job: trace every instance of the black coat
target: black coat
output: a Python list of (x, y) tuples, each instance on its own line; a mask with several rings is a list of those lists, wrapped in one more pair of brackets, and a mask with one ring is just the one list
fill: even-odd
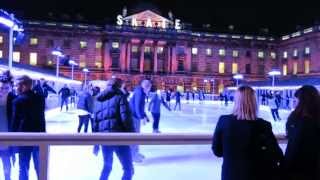
[(237, 120), (234, 115), (225, 115), (220, 117), (215, 130), (212, 143), (212, 149), (215, 155), (219, 157), (223, 157), (223, 161), (221, 179), (224, 180), (259, 180), (272, 179), (268, 175), (272, 172), (263, 172), (263, 164), (257, 160), (253, 154), (254, 144), (251, 140), (258, 135), (255, 129), (257, 127), (264, 127), (264, 131), (267, 131), (271, 137), (271, 139), (276, 145), (276, 150), (282, 155), (281, 149), (280, 149), (272, 132), (271, 124), (268, 122), (261, 119), (255, 120)]
[(44, 132), (46, 131), (45, 124), (45, 115), (44, 111), (45, 111), (44, 107), (42, 105), (42, 99), (41, 97), (30, 90), (19, 95), (13, 100), (13, 105), (12, 124), (10, 130), (14, 132)]
[(97, 97), (97, 103), (95, 103), (95, 113), (94, 111), (95, 117), (95, 131), (102, 132), (134, 132), (134, 127), (130, 110), (129, 104), (126, 97), (121, 90), (110, 88), (100, 93)]
[(319, 180), (320, 178), (320, 145), (320, 131), (319, 124), (317, 124), (316, 120), (308, 118), (299, 118), (292, 116), (290, 116), (286, 125), (288, 139), (288, 143), (285, 155), (285, 164), (286, 170), (288, 175), (293, 177), (289, 179), (300, 180)]

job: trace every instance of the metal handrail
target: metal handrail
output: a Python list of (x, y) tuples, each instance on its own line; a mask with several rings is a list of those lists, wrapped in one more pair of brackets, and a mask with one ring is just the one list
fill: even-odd
[[(54, 145), (94, 145), (98, 144), (105, 145), (130, 145), (134, 144), (145, 145), (189, 145), (193, 144), (200, 145), (205, 145), (211, 144), (213, 135), (212, 134), (196, 133), (163, 133), (159, 134), (143, 133), (99, 133), (77, 134), (60, 134), (38, 133), (0, 133), (0, 145), (21, 146), (39, 146), (39, 155), (40, 161), (39, 168), (40, 166), (39, 179), (42, 180), (48, 180), (48, 170), (49, 146)], [(283, 135), (277, 135), (278, 143), (285, 143), (287, 138)]]

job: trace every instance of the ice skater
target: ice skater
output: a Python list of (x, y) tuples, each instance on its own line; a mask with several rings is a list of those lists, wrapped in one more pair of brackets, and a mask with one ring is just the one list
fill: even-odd
[(161, 104), (165, 106), (164, 107), (170, 111), (171, 111), (170, 107), (168, 105), (165, 101), (163, 97), (161, 95), (161, 91), (159, 90), (157, 90), (155, 94), (152, 97), (148, 108), (149, 112), (151, 112), (153, 119), (153, 133), (160, 133), (159, 128), (160, 116), (161, 108)]

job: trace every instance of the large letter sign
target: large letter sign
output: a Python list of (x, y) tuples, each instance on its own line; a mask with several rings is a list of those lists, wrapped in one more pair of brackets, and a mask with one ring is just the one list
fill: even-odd
[(118, 15), (117, 18), (117, 25), (121, 26), (122, 24), (123, 26), (123, 19), (122, 15)]
[(180, 19), (175, 19), (175, 29), (180, 30), (181, 28), (181, 23)]

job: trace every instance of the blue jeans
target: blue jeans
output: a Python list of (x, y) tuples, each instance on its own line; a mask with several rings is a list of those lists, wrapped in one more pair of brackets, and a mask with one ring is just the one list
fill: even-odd
[(161, 113), (151, 113), (153, 117), (153, 121), (154, 119), (153, 124), (153, 130), (158, 130), (159, 128), (160, 114)]
[(29, 178), (29, 174), (28, 176), (29, 171), (31, 155), (32, 155), (34, 163), (35, 169), (38, 178), (39, 180), (39, 147), (35, 146), (22, 146), (24, 147), (19, 147), (19, 151), (18, 149), (19, 155), (19, 168), (20, 166), (19, 180), (28, 180)]
[(113, 159), (113, 152), (115, 152), (119, 159), (122, 166), (124, 172), (123, 173), (122, 180), (131, 180), (134, 173), (134, 170), (132, 160), (131, 150), (129, 146), (102, 146), (102, 150), (104, 162), (104, 166), (102, 171), (101, 173), (100, 180), (108, 180), (110, 173), (112, 169)]
[(0, 151), (0, 156), (2, 160), (4, 174), (5, 178), (3, 179), (7, 180), (10, 180), (11, 178), (10, 179), (11, 173), (11, 165), (10, 158), (11, 154), (9, 150), (7, 149), (3, 150)]
[[(135, 132), (138, 133), (140, 133), (141, 129), (141, 119), (135, 118), (137, 117), (132, 117), (133, 119), (134, 124), (135, 128)], [(131, 145), (132, 151), (132, 157), (136, 157), (139, 153), (139, 145)]]
[(61, 110), (62, 110), (64, 103), (66, 105), (66, 109), (68, 112), (68, 98), (62, 98), (61, 101)]

